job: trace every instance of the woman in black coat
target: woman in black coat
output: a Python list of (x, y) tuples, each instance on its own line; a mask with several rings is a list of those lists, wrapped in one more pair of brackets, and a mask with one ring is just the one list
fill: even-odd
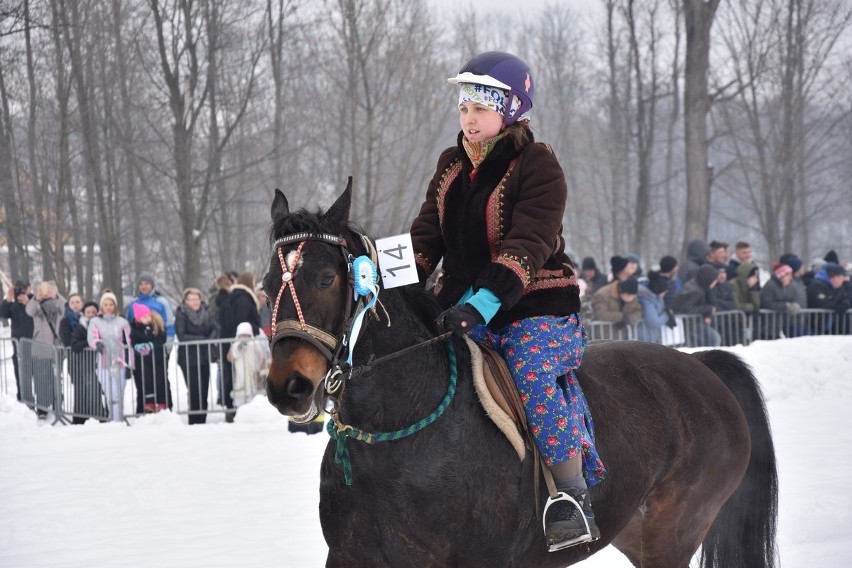
[[(108, 412), (103, 402), (103, 392), (97, 379), (96, 370), (97, 352), (88, 348), (88, 321), (98, 315), (98, 304), (92, 301), (87, 301), (82, 308), (82, 314), (76, 327), (70, 333), (70, 338), (67, 344), (71, 349), (71, 354), (69, 358), (69, 372), (74, 389), (73, 424), (83, 424), (88, 418), (93, 417), (105, 422), (108, 418)], [(65, 335), (60, 330), (60, 335), (65, 339)], [(66, 320), (59, 324), (62, 331), (62, 325)]]
[[(231, 287), (227, 302), (219, 306), (220, 337), (225, 338), (235, 338), (237, 326), (244, 321), (252, 325), (253, 334), (257, 335), (260, 328), (260, 320), (257, 297), (254, 292), (255, 286), (255, 277), (251, 272), (239, 274), (236, 284)], [(225, 406), (229, 409), (234, 408), (231, 392), (233, 388), (233, 376), (232, 365), (226, 358), (230, 345), (229, 343), (224, 343), (221, 362), (222, 368), (222, 383), (220, 393)], [(234, 412), (226, 412), (226, 418), (229, 422), (233, 421)]]
[(188, 424), (205, 424), (209, 389), (211, 356), (215, 357), (218, 352), (218, 347), (207, 344), (198, 344), (180, 345), (180, 343), (212, 340), (218, 338), (218, 327), (208, 308), (203, 302), (200, 290), (188, 287), (183, 294), (183, 301), (176, 311), (175, 318), (176, 334), (179, 342), (178, 351), (178, 364), (182, 371), (189, 393), (189, 409)]

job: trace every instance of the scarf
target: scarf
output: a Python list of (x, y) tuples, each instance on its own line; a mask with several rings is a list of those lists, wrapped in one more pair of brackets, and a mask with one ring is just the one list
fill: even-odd
[(199, 327), (204, 327), (209, 322), (210, 316), (203, 302), (198, 311), (191, 309), (184, 301), (181, 305), (181, 310), (187, 317), (192, 324)]
[(70, 325), (72, 333), (76, 330), (80, 322), (82, 312), (75, 312), (66, 305), (64, 312), (64, 316), (68, 321)]
[(478, 168), (498, 142), (506, 136), (506, 131), (504, 130), (492, 138), (476, 142), (469, 141), (466, 137), (462, 136), (462, 143), (465, 151), (468, 157), (471, 161), (474, 169)]

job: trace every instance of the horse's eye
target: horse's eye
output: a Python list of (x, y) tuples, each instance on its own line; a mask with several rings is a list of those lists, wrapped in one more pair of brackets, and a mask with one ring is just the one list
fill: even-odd
[(326, 288), (331, 287), (334, 281), (334, 275), (327, 275), (322, 278), (322, 279), (320, 283), (320, 287), (322, 288)]

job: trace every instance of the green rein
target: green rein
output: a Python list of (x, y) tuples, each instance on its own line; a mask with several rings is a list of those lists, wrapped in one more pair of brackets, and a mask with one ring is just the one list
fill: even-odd
[(335, 457), (335, 462), (343, 467), (345, 483), (349, 487), (352, 483), (352, 470), (349, 452), (346, 439), (351, 438), (371, 444), (377, 442), (383, 442), (397, 440), (404, 438), (420, 431), (433, 423), (444, 413), (454, 397), (456, 391), (458, 375), (456, 353), (452, 342), (448, 340), (447, 344), (450, 369), (450, 378), (447, 392), (437, 408), (428, 416), (411, 425), (399, 430), (392, 432), (369, 433), (355, 427), (341, 423), (335, 414), (327, 425), (327, 430), (331, 438), (337, 442)]

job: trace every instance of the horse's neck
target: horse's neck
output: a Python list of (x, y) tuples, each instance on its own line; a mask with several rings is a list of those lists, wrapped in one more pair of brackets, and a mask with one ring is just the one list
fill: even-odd
[[(364, 421), (358, 426), (369, 424), (373, 427), (386, 430), (400, 428), (431, 412), (447, 391), (449, 372), (449, 366), (446, 342), (440, 342), (415, 349), (375, 365), (370, 372), (357, 378), (348, 386), (343, 407), (354, 422)], [(403, 293), (391, 289), (380, 296), (384, 307), (377, 307), (378, 320), (371, 319), (362, 338), (356, 344), (354, 362), (356, 366), (365, 363), (371, 355), (377, 359), (391, 355), (433, 337), (433, 333), (420, 321)]]

